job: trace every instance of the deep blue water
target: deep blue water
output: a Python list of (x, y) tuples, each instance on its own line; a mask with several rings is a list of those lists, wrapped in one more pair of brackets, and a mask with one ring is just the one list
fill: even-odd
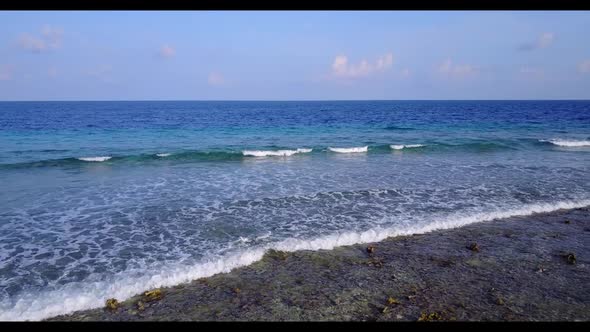
[[(338, 245), (379, 240), (388, 235), (421, 232), (507, 216), (590, 204), (590, 101), (394, 101), (322, 102), (0, 102), (0, 319), (38, 319), (74, 310), (101, 306), (107, 297), (125, 298), (152, 287), (174, 284), (228, 270), (258, 260), (265, 249), (328, 249)], [(363, 151), (354, 153), (339, 153), (337, 148)]]

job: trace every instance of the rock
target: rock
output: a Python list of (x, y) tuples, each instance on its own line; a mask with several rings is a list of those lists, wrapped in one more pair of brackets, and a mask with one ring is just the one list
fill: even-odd
[(373, 246), (368, 246), (366, 249), (369, 254), (373, 254), (375, 251), (375, 247)]
[(137, 303), (137, 307), (139, 311), (141, 311), (145, 310), (145, 306), (143, 302), (142, 301), (138, 301)]
[(501, 297), (497, 297), (496, 302), (496, 304), (500, 305), (504, 305), (504, 301)]
[(278, 260), (286, 260), (288, 256), (288, 254), (287, 252), (272, 249), (268, 250), (266, 254), (270, 257), (270, 258)]
[(119, 302), (114, 298), (109, 298), (111, 299), (107, 299), (105, 304), (107, 309), (111, 310), (112, 311), (116, 310), (119, 306)]

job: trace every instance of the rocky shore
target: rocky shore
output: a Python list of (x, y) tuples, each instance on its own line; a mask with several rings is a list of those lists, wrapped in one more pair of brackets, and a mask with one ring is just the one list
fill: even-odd
[(389, 238), (381, 242), (341, 247), (326, 251), (268, 252), (263, 259), (251, 265), (174, 287), (157, 289), (120, 302), (111, 300), (108, 306), (50, 318), (49, 321), (141, 321), (145, 320), (196, 321), (429, 321), (437, 320), (478, 321), (590, 321), (590, 208), (581, 208), (484, 222), (453, 229), (436, 231), (425, 234)]

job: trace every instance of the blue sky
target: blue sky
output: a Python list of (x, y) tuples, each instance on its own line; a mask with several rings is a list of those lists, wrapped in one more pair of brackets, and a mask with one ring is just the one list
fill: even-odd
[(590, 12), (521, 12), (491, 11), (487, 12), (367, 11), (352, 12), (278, 11), (178, 11), (76, 11), (16, 12), (0, 11), (0, 100), (324, 100), (347, 99), (590, 99)]

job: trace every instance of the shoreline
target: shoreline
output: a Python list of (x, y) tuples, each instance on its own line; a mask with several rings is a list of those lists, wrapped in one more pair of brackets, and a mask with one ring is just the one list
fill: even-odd
[[(351, 321), (482, 320), (590, 320), (590, 289), (583, 286), (589, 284), (590, 230), (590, 207), (585, 207), (481, 222), (422, 234), (391, 237), (379, 242), (344, 246), (329, 250), (284, 252), (268, 251), (261, 260), (249, 265), (177, 286), (161, 288), (161, 296), (149, 297), (140, 294), (123, 301), (113, 310), (102, 308), (79, 311), (46, 319), (56, 321), (200, 320), (296, 320), (309, 321), (328, 320)], [(477, 243), (478, 251), (469, 249), (470, 243)], [(374, 247), (373, 253), (368, 252), (367, 247)]]

